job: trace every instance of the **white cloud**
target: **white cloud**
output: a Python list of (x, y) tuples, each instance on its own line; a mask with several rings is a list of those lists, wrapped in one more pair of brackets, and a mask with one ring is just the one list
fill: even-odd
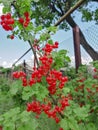
[(93, 60), (89, 57), (85, 57), (87, 58), (83, 57), (81, 59), (83, 64), (88, 64)]
[[(81, 61), (83, 65), (84, 64), (88, 65), (92, 60), (90, 57), (81, 57)], [(75, 57), (74, 56), (70, 57), (71, 59), (71, 65), (74, 66), (75, 66)]]
[(3, 9), (3, 5), (1, 3), (0, 6), (0, 16), (3, 14), (2, 9)]
[(19, 65), (23, 63), (23, 61), (20, 61), (15, 64), (18, 65)]
[[(0, 66), (2, 66), (6, 68), (8, 67), (12, 67), (12, 65), (16, 60), (17, 62), (17, 59), (13, 59), (15, 60), (9, 62), (7, 61), (3, 61), (1, 62), (0, 60)], [(35, 66), (34, 65), (34, 56), (33, 54), (29, 60), (26, 60), (26, 64), (27, 64), (31, 67)], [(90, 57), (82, 57), (82, 64), (88, 64), (86, 65), (90, 64), (88, 63), (92, 61)], [(72, 56), (70, 57), (71, 61), (71, 64), (70, 65), (74, 67), (75, 67), (75, 60), (74, 56)], [(16, 66), (23, 63), (23, 61), (18, 61), (20, 62), (16, 63)], [(3, 58), (1, 57), (0, 57), (1, 60)], [(39, 57), (39, 55), (36, 56)]]
[(19, 59), (14, 59), (11, 64), (11, 66), (15, 63), (15, 66), (19, 65), (23, 63), (23, 61), (18, 61), (16, 64), (15, 62)]
[(12, 62), (15, 62), (19, 59), (16, 59)]
[(32, 61), (34, 59), (34, 55), (32, 55), (31, 57)]
[(7, 62), (6, 61), (3, 61), (2, 65), (5, 65), (3, 66), (7, 65)]
[(4, 67), (5, 68), (12, 67), (12, 63), (11, 62), (3, 61), (0, 66)]
[(3, 61), (2, 64), (3, 67), (7, 68), (8, 64), (6, 61)]
[[(34, 61), (34, 55), (32, 55), (31, 58), (32, 61)], [(38, 60), (40, 56), (37, 54), (37, 55)]]

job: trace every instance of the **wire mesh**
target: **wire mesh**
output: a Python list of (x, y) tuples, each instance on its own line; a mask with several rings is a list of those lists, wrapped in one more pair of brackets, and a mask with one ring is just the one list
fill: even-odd
[(93, 49), (98, 52), (98, 25), (93, 25), (89, 27), (83, 31), (84, 35), (85, 35), (86, 39)]
[[(98, 52), (98, 25), (91, 25), (91, 26), (84, 30), (82, 30), (83, 33), (87, 41), (92, 48), (97, 52)], [(66, 39), (60, 42), (59, 49), (66, 49), (68, 51), (68, 55), (70, 58), (72, 62), (71, 63), (72, 66), (75, 66), (75, 62), (74, 49), (73, 39), (72, 32), (69, 37), (69, 38)], [(89, 54), (85, 51), (83, 47), (81, 45), (81, 54), (82, 64), (89, 64), (89, 62), (93, 61)], [(34, 66), (31, 64), (34, 63), (30, 61), (29, 64), (30, 66)]]

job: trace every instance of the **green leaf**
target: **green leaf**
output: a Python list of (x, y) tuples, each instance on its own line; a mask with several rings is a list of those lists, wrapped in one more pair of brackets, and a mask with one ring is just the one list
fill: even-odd
[(23, 111), (20, 115), (21, 122), (24, 122), (22, 123), (29, 121), (31, 117), (30, 116), (31, 113), (26, 112), (28, 111)]
[[(4, 113), (3, 116), (5, 119), (10, 119), (10, 118), (14, 119), (14, 118), (18, 118), (18, 115), (20, 112), (20, 108), (18, 107), (11, 109), (7, 112)], [(17, 117), (16, 117), (16, 116), (17, 116)]]
[(61, 55), (66, 55), (67, 54), (67, 50), (61, 49), (63, 50), (59, 50), (58, 54)]
[(40, 36), (40, 40), (43, 41), (45, 41), (50, 38), (50, 34), (48, 33), (42, 33)]
[(26, 121), (24, 125), (19, 124), (21, 125), (20, 126), (19, 125), (18, 130), (36, 130), (37, 126), (38, 128), (38, 123), (35, 119), (31, 119), (33, 120), (29, 120), (27, 123)]
[(65, 130), (69, 130), (69, 125), (68, 127), (67, 119), (65, 118), (60, 121), (60, 126)]
[(18, 87), (14, 87), (14, 86), (10, 89), (10, 93), (13, 95), (17, 95), (16, 94), (18, 90)]
[(8, 125), (8, 123), (3, 126), (3, 129), (6, 130), (14, 130), (15, 128), (15, 123), (14, 125), (12, 121), (12, 124), (11, 121)]
[(15, 81), (17, 82), (13, 82), (11, 85), (10, 90), (11, 95), (16, 95), (17, 92), (21, 89), (22, 89), (21, 81)]
[(44, 86), (40, 84), (39, 88), (38, 89), (38, 93), (36, 95), (37, 100), (42, 101), (43, 101), (43, 100), (48, 94), (49, 93), (46, 87), (47, 86)]
[(56, 33), (57, 29), (57, 27), (55, 26), (50, 26), (48, 29), (49, 33), (50, 32)]
[(92, 20), (92, 12), (91, 12), (87, 9), (83, 9), (82, 12), (83, 15), (82, 16), (83, 20), (90, 21)]
[(65, 87), (64, 86), (63, 91), (65, 95), (70, 92), (70, 88)]
[(3, 12), (4, 14), (10, 12), (11, 8), (9, 7), (5, 7), (7, 6), (3, 7)]
[(35, 93), (32, 88), (33, 87), (25, 87), (23, 90), (22, 94), (22, 98), (23, 100), (27, 100)]
[(89, 105), (81, 107), (79, 107), (75, 108), (73, 111), (79, 119), (85, 119), (88, 115), (89, 109)]
[(65, 49), (61, 50), (60, 49), (57, 53), (56, 51), (52, 53), (52, 54), (54, 61), (53, 68), (57, 69), (58, 70), (62, 68), (63, 67), (64, 67), (68, 66), (68, 62), (70, 62), (70, 59), (67, 55), (67, 50), (63, 50)]
[(89, 123), (86, 125), (86, 129), (89, 130), (97, 130), (97, 129), (94, 123)]
[(67, 62), (71, 62), (70, 58), (67, 56), (65, 56), (65, 61)]
[(18, 107), (11, 109), (3, 114), (2, 117), (3, 118), (0, 122), (4, 127), (4, 130), (6, 129), (9, 130), (13, 130), (15, 127), (15, 122), (17, 122), (18, 121), (20, 117), (19, 118), (20, 108)]
[(36, 33), (42, 30), (42, 26), (40, 25), (36, 27), (34, 31)]
[(70, 116), (69, 118), (68, 116), (67, 122), (69, 126), (69, 128), (76, 130), (81, 130), (79, 128), (79, 124), (78, 126), (77, 122), (74, 117)]
[(95, 16), (94, 20), (96, 20), (98, 24), (98, 9), (96, 9), (94, 13), (94, 18)]
[(48, 42), (49, 44), (53, 44), (53, 40), (49, 39)]
[(0, 125), (1, 123), (2, 121), (3, 123), (4, 117), (3, 116), (0, 116)]

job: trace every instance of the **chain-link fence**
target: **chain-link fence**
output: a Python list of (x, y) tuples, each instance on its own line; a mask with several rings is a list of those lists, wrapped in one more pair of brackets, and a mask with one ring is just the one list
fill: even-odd
[[(87, 41), (92, 48), (97, 52), (98, 52), (98, 25), (93, 25), (87, 28), (88, 29), (83, 30), (83, 33)], [(71, 60), (71, 65), (75, 66), (75, 62), (74, 49), (73, 36), (71, 35), (68, 39), (64, 40), (60, 43), (60, 49), (64, 49), (68, 50), (69, 53), (67, 54), (70, 56)], [(88, 63), (93, 61), (93, 60), (83, 47), (80, 45), (81, 52), (81, 56), (82, 64), (90, 64)]]

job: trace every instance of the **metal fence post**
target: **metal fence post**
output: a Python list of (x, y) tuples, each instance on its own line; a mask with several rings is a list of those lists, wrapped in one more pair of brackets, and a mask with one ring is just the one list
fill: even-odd
[(81, 64), (81, 58), (80, 45), (80, 38), (79, 31), (80, 31), (78, 26), (75, 26), (73, 29), (73, 35), (74, 47), (75, 61), (76, 73), (78, 69)]
[(26, 63), (24, 59), (23, 64), (23, 70), (26, 74)]

